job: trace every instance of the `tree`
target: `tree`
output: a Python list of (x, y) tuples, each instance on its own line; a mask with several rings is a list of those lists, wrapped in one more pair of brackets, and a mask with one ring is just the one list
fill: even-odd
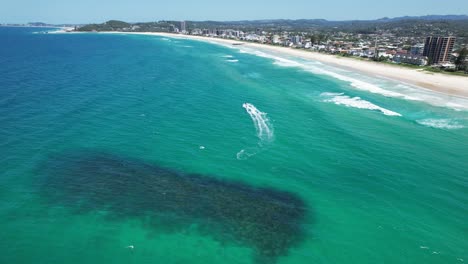
[(319, 45), (323, 43), (322, 42), (326, 41), (328, 38), (328, 36), (324, 34), (320, 34), (317, 36), (317, 40)]
[(92, 24), (86, 25), (77, 29), (77, 31), (119, 31), (128, 30), (131, 26), (131, 24), (121, 21), (115, 20), (111, 20), (101, 24)]
[(314, 44), (317, 42), (317, 37), (314, 35), (310, 35), (309, 38), (311, 39), (311, 43)]
[(466, 59), (468, 54), (468, 50), (465, 46), (464, 48), (460, 50), (459, 55), (456, 59), (455, 61), (455, 65), (457, 70), (461, 70), (466, 69)]

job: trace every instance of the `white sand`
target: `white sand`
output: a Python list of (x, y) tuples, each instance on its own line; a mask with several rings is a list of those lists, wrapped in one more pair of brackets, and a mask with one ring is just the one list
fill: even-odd
[(227, 45), (231, 45), (235, 43), (241, 43), (246, 47), (256, 48), (273, 51), (278, 54), (283, 54), (304, 59), (318, 61), (329, 65), (363, 73), (370, 76), (383, 77), (406, 83), (422, 88), (437, 92), (455, 96), (468, 98), (468, 77), (428, 72), (422, 70), (406, 68), (400, 66), (368, 61), (362, 61), (351, 58), (341, 57), (298, 49), (260, 44), (248, 42), (242, 42), (234, 40), (226, 39), (187, 35), (183, 35), (167, 33), (124, 33), (127, 34), (136, 34), (153, 35), (174, 38), (180, 38), (205, 41)]

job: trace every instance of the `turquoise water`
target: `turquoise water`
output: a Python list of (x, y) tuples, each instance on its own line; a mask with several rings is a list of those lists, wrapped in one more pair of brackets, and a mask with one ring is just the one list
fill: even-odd
[(151, 36), (94, 34), (37, 34), (38, 29), (18, 28), (0, 28), (0, 227), (0, 263), (461, 263), (468, 260), (468, 180), (468, 105), (466, 100), (418, 90), (409, 86), (332, 68), (328, 66), (241, 47), (237, 49), (200, 42)]

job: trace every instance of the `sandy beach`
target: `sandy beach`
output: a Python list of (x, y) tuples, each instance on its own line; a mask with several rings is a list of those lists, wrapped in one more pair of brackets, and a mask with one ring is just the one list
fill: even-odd
[(179, 38), (204, 41), (226, 45), (241, 44), (245, 47), (267, 50), (277, 53), (308, 60), (315, 60), (329, 65), (365, 74), (371, 76), (395, 80), (428, 90), (453, 96), (468, 98), (468, 77), (428, 72), (417, 69), (404, 68), (397, 65), (392, 65), (368, 61), (362, 61), (351, 58), (341, 57), (298, 49), (247, 42), (243, 42), (235, 40), (187, 35), (180, 35), (168, 33), (131, 33), (125, 32), (125, 34), (133, 34), (152, 35), (173, 38)]

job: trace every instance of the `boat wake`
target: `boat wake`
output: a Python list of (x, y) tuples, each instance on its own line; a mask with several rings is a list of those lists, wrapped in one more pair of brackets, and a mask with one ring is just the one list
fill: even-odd
[(256, 134), (259, 140), (256, 147), (254, 147), (243, 149), (237, 153), (237, 159), (242, 160), (248, 159), (250, 157), (258, 153), (266, 146), (274, 140), (274, 131), (272, 126), (266, 113), (260, 111), (253, 105), (249, 103), (244, 103), (243, 107), (251, 118), (256, 130)]
[(257, 136), (260, 140), (260, 142), (270, 142), (273, 140), (274, 132), (273, 133), (273, 128), (270, 123), (266, 113), (264, 113), (260, 111), (253, 105), (249, 103), (244, 103), (242, 108), (245, 108), (247, 112), (250, 116), (253, 122), (257, 132)]

